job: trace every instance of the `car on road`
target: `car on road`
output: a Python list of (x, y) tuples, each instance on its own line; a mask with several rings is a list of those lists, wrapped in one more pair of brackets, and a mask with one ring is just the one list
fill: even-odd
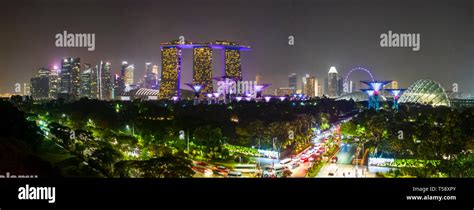
[(292, 170), (293, 169), (294, 169), (298, 167), (299, 166), (301, 165), (296, 161), (294, 162), (290, 165)]
[(309, 157), (310, 156), (303, 156), (300, 158), (300, 162), (304, 163), (308, 161)]
[(204, 174), (208, 176), (212, 175), (212, 173), (213, 173), (211, 169), (203, 166), (197, 165), (193, 165), (192, 168), (194, 171)]
[(242, 176), (242, 172), (240, 171), (230, 171), (227, 176), (227, 177), (232, 178), (238, 178)]
[(337, 156), (333, 156), (331, 159), (331, 163), (337, 163), (338, 159), (338, 157)]
[(229, 174), (228, 173), (230, 172), (230, 169), (225, 168), (227, 167), (221, 166), (217, 166), (213, 167), (213, 170), (214, 174), (225, 176)]
[(280, 164), (285, 165), (291, 162), (292, 160), (289, 158), (287, 158), (282, 160), (281, 159)]

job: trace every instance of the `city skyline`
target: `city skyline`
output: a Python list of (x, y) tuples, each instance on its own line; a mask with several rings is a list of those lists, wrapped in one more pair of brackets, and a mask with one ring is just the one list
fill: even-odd
[[(107, 1), (97, 2), (87, 1), (67, 11), (57, 10), (66, 4), (59, 1), (45, 1), (28, 2), (7, 2), (2, 16), (15, 17), (26, 24), (6, 31), (5, 38), (1, 41), (6, 50), (2, 50), (0, 56), (6, 59), (0, 66), (3, 79), (0, 82), (0, 93), (14, 92), (14, 83), (28, 83), (39, 67), (49, 67), (60, 64), (61, 59), (69, 57), (80, 57), (83, 63), (99, 64), (100, 60), (109, 61), (112, 65), (112, 74), (116, 74), (120, 69), (120, 62), (126, 60), (135, 64), (135, 77), (140, 78), (145, 74), (145, 63), (150, 62), (161, 67), (159, 45), (163, 41), (176, 39), (182, 35), (188, 40), (206, 40), (227, 39), (253, 46), (252, 52), (242, 54), (243, 79), (253, 79), (258, 73), (266, 83), (272, 83), (271, 89), (288, 86), (286, 79), (290, 73), (296, 73), (299, 78), (307, 73), (323, 79), (330, 66), (335, 66), (342, 77), (352, 68), (360, 66), (370, 69), (376, 78), (385, 78), (399, 81), (400, 87), (407, 87), (418, 79), (428, 78), (441, 83), (445, 88), (450, 89), (453, 83), (458, 83), (460, 92), (474, 92), (474, 84), (470, 81), (474, 76), (472, 56), (474, 51), (472, 42), (473, 2), (458, 0), (455, 5), (431, 0), (429, 6), (423, 7), (423, 1), (409, 4), (414, 7), (408, 7), (408, 1), (396, 4), (368, 1), (358, 4), (350, 1), (343, 3), (323, 1), (272, 1), (274, 7), (265, 7), (270, 1), (244, 2), (237, 3), (229, 1), (229, 6), (247, 10), (246, 15), (242, 16), (220, 12), (216, 9), (210, 14), (200, 14), (197, 26), (185, 26), (188, 18), (179, 18), (172, 20), (164, 18), (169, 12), (162, 8), (175, 9), (180, 5), (169, 1), (150, 2), (145, 0), (131, 6), (130, 1), (115, 1), (109, 8)], [(419, 32), (421, 36), (421, 50), (417, 52), (400, 48), (380, 48), (379, 43), (379, 35), (390, 29), (396, 31)], [(58, 48), (54, 46), (54, 34), (66, 29), (70, 31), (96, 33), (97, 49), (91, 52), (84, 48)], [(185, 83), (192, 82), (192, 52), (183, 51), (183, 64), (181, 86)], [(218, 75), (221, 65), (220, 53), (215, 53), (212, 66), (213, 75)], [(194, 7), (197, 9), (206, 7), (219, 8), (216, 1), (208, 0)], [(76, 15), (85, 9), (91, 9), (90, 17)], [(365, 74), (354, 74), (354, 81), (367, 79)], [(295, 36), (295, 46), (288, 45), (288, 36)], [(193, 10), (186, 8), (180, 11), (184, 14), (196, 14)], [(6, 28), (16, 23), (2, 18)], [(396, 14), (399, 9), (404, 9), (404, 16), (398, 18)], [(95, 24), (92, 17), (101, 17), (104, 19)], [(122, 32), (124, 36), (111, 36), (116, 31)], [(38, 14), (42, 14), (40, 20), (34, 19)], [(325, 23), (317, 18), (323, 18), (330, 23)], [(60, 20), (57, 16), (64, 16), (66, 20)], [(266, 26), (264, 31), (254, 30)], [(338, 11), (336, 15), (327, 11)], [(263, 7), (266, 13), (260, 13)], [(37, 27), (39, 21), (44, 24)], [(57, 11), (53, 16), (51, 11)]]

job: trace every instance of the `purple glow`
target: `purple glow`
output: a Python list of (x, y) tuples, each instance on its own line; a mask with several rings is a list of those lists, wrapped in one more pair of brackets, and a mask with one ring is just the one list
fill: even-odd
[(177, 101), (178, 100), (178, 96), (174, 96), (172, 97), (173, 101)]
[(246, 97), (247, 102), (248, 101), (251, 101), (252, 98), (250, 97)]
[(213, 94), (214, 96), (214, 97), (218, 98), (220, 94), (220, 93), (217, 92)]
[(264, 101), (269, 102), (271, 98), (270, 96), (267, 96), (263, 98), (266, 100)]
[(366, 92), (369, 96), (373, 96), (374, 94), (374, 90), (366, 90)]
[(282, 96), (283, 97), (279, 97), (281, 101), (284, 101), (286, 97)]
[(197, 85), (193, 86), (193, 88), (195, 92), (199, 92), (201, 88), (201, 86), (200, 85)]
[(375, 81), (373, 76), (369, 70), (365, 68), (360, 67), (356, 67), (356, 68), (351, 69), (348, 74), (346, 74), (344, 81), (344, 83), (347, 83), (348, 79), (348, 78), (353, 71), (358, 70), (362, 70), (368, 73), (371, 79), (371, 81)]
[(240, 102), (242, 99), (242, 97), (238, 96), (239, 97), (235, 97), (238, 102)]
[(400, 95), (401, 91), (402, 90), (393, 90), (389, 91), (395, 96), (398, 97)]
[(380, 91), (381, 87), (382, 89), (383, 83), (377, 82), (372, 82), (374, 83), (370, 83), (370, 85), (374, 91), (378, 91), (376, 92)]
[(249, 93), (248, 93), (244, 95), (248, 96), (246, 97), (251, 97), (253, 95)]
[(259, 92), (263, 90), (262, 89), (265, 87), (262, 85), (256, 85), (254, 86), (255, 90), (255, 91)]
[(212, 93), (208, 93), (207, 96), (208, 98), (212, 98), (213, 94)]

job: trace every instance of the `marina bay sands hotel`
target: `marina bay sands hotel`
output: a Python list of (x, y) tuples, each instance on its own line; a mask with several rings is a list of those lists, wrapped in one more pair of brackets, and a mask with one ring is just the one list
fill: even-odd
[(182, 53), (183, 49), (193, 49), (193, 80), (191, 86), (192, 86), (200, 90), (193, 90), (202, 93), (213, 93), (212, 74), (212, 51), (215, 49), (222, 50), (223, 58), (222, 78), (228, 78), (238, 81), (242, 81), (242, 73), (240, 52), (244, 50), (251, 50), (250, 46), (243, 46), (233, 42), (225, 41), (218, 41), (206, 43), (204, 42), (191, 42), (175, 40), (170, 42), (161, 43), (162, 69), (161, 81), (158, 95), (160, 99), (168, 99), (174, 97), (180, 97), (180, 85)]

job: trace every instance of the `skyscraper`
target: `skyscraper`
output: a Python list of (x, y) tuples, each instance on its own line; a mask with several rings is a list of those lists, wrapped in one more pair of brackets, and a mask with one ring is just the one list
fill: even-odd
[(338, 97), (342, 95), (343, 93), (343, 89), (344, 91), (343, 86), (344, 86), (343, 82), (343, 78), (338, 76), (337, 79), (337, 93), (336, 97)]
[(60, 81), (59, 71), (57, 66), (55, 66), (50, 70), (49, 79), (49, 98), (52, 99), (56, 99), (58, 95), (60, 88)]
[(50, 70), (45, 68), (40, 68), (38, 71), (38, 75), (30, 80), (31, 90), (31, 95), (35, 100), (39, 100), (48, 99), (49, 97), (49, 74)]
[(297, 87), (297, 77), (296, 73), (293, 73), (289, 75), (288, 83), (288, 87), (293, 88), (294, 92), (293, 90), (293, 94), (296, 93)]
[(158, 68), (156, 65), (152, 66), (152, 63), (146, 63), (145, 74), (145, 76), (144, 87), (150, 89), (157, 89), (158, 82), (157, 73), (158, 70), (156, 69), (156, 71), (154, 70), (155, 66)]
[(99, 79), (98, 83), (99, 99), (102, 100), (111, 100), (112, 98), (113, 85), (111, 75), (111, 65), (109, 62), (105, 62), (101, 61), (98, 67), (97, 75), (98, 81)]
[(92, 95), (92, 89), (93, 89), (92, 85), (93, 77), (92, 79), (93, 74), (92, 69), (90, 64), (84, 64), (84, 68), (82, 72), (81, 73), (81, 81), (80, 96), (82, 97), (93, 98)]
[(159, 98), (164, 99), (169, 99), (175, 96), (180, 96), (180, 84), (181, 62), (181, 58), (182, 52), (180, 47), (172, 46), (162, 46), (161, 50), (162, 56), (162, 68), (160, 85), (159, 92)]
[(128, 65), (125, 69), (123, 77), (124, 81), (126, 87), (130, 87), (130, 86), (134, 85), (134, 65), (132, 64), (130, 65)]
[(197, 46), (193, 48), (193, 85), (197, 85), (201, 86), (201, 93), (213, 93), (212, 72), (212, 49), (207, 46)]
[(123, 95), (125, 93), (126, 89), (125, 85), (124, 78), (117, 74), (115, 74), (113, 81), (113, 93), (114, 99), (119, 99), (119, 97)]
[(161, 74), (159, 70), (159, 67), (157, 65), (153, 65), (152, 70), (153, 74), (156, 75), (156, 87), (154, 88), (151, 89), (159, 89), (161, 80)]
[(75, 99), (79, 98), (80, 92), (80, 58), (67, 58), (62, 61), (61, 68), (61, 73), (60, 75), (61, 79), (60, 92), (65, 95), (70, 99)]
[(335, 67), (330, 67), (330, 69), (328, 73), (327, 92), (328, 97), (330, 97), (334, 98), (338, 96), (338, 89), (339, 85), (338, 80), (338, 73)]
[(318, 81), (317, 78), (308, 74), (306, 74), (306, 75), (303, 79), (303, 94), (304, 94), (309, 97), (315, 97), (319, 95), (318, 85)]
[(257, 73), (255, 77), (256, 84), (262, 84), (262, 76), (261, 75)]
[(393, 81), (390, 83), (389, 83), (387, 88), (390, 89), (398, 89), (398, 82), (395, 80)]

